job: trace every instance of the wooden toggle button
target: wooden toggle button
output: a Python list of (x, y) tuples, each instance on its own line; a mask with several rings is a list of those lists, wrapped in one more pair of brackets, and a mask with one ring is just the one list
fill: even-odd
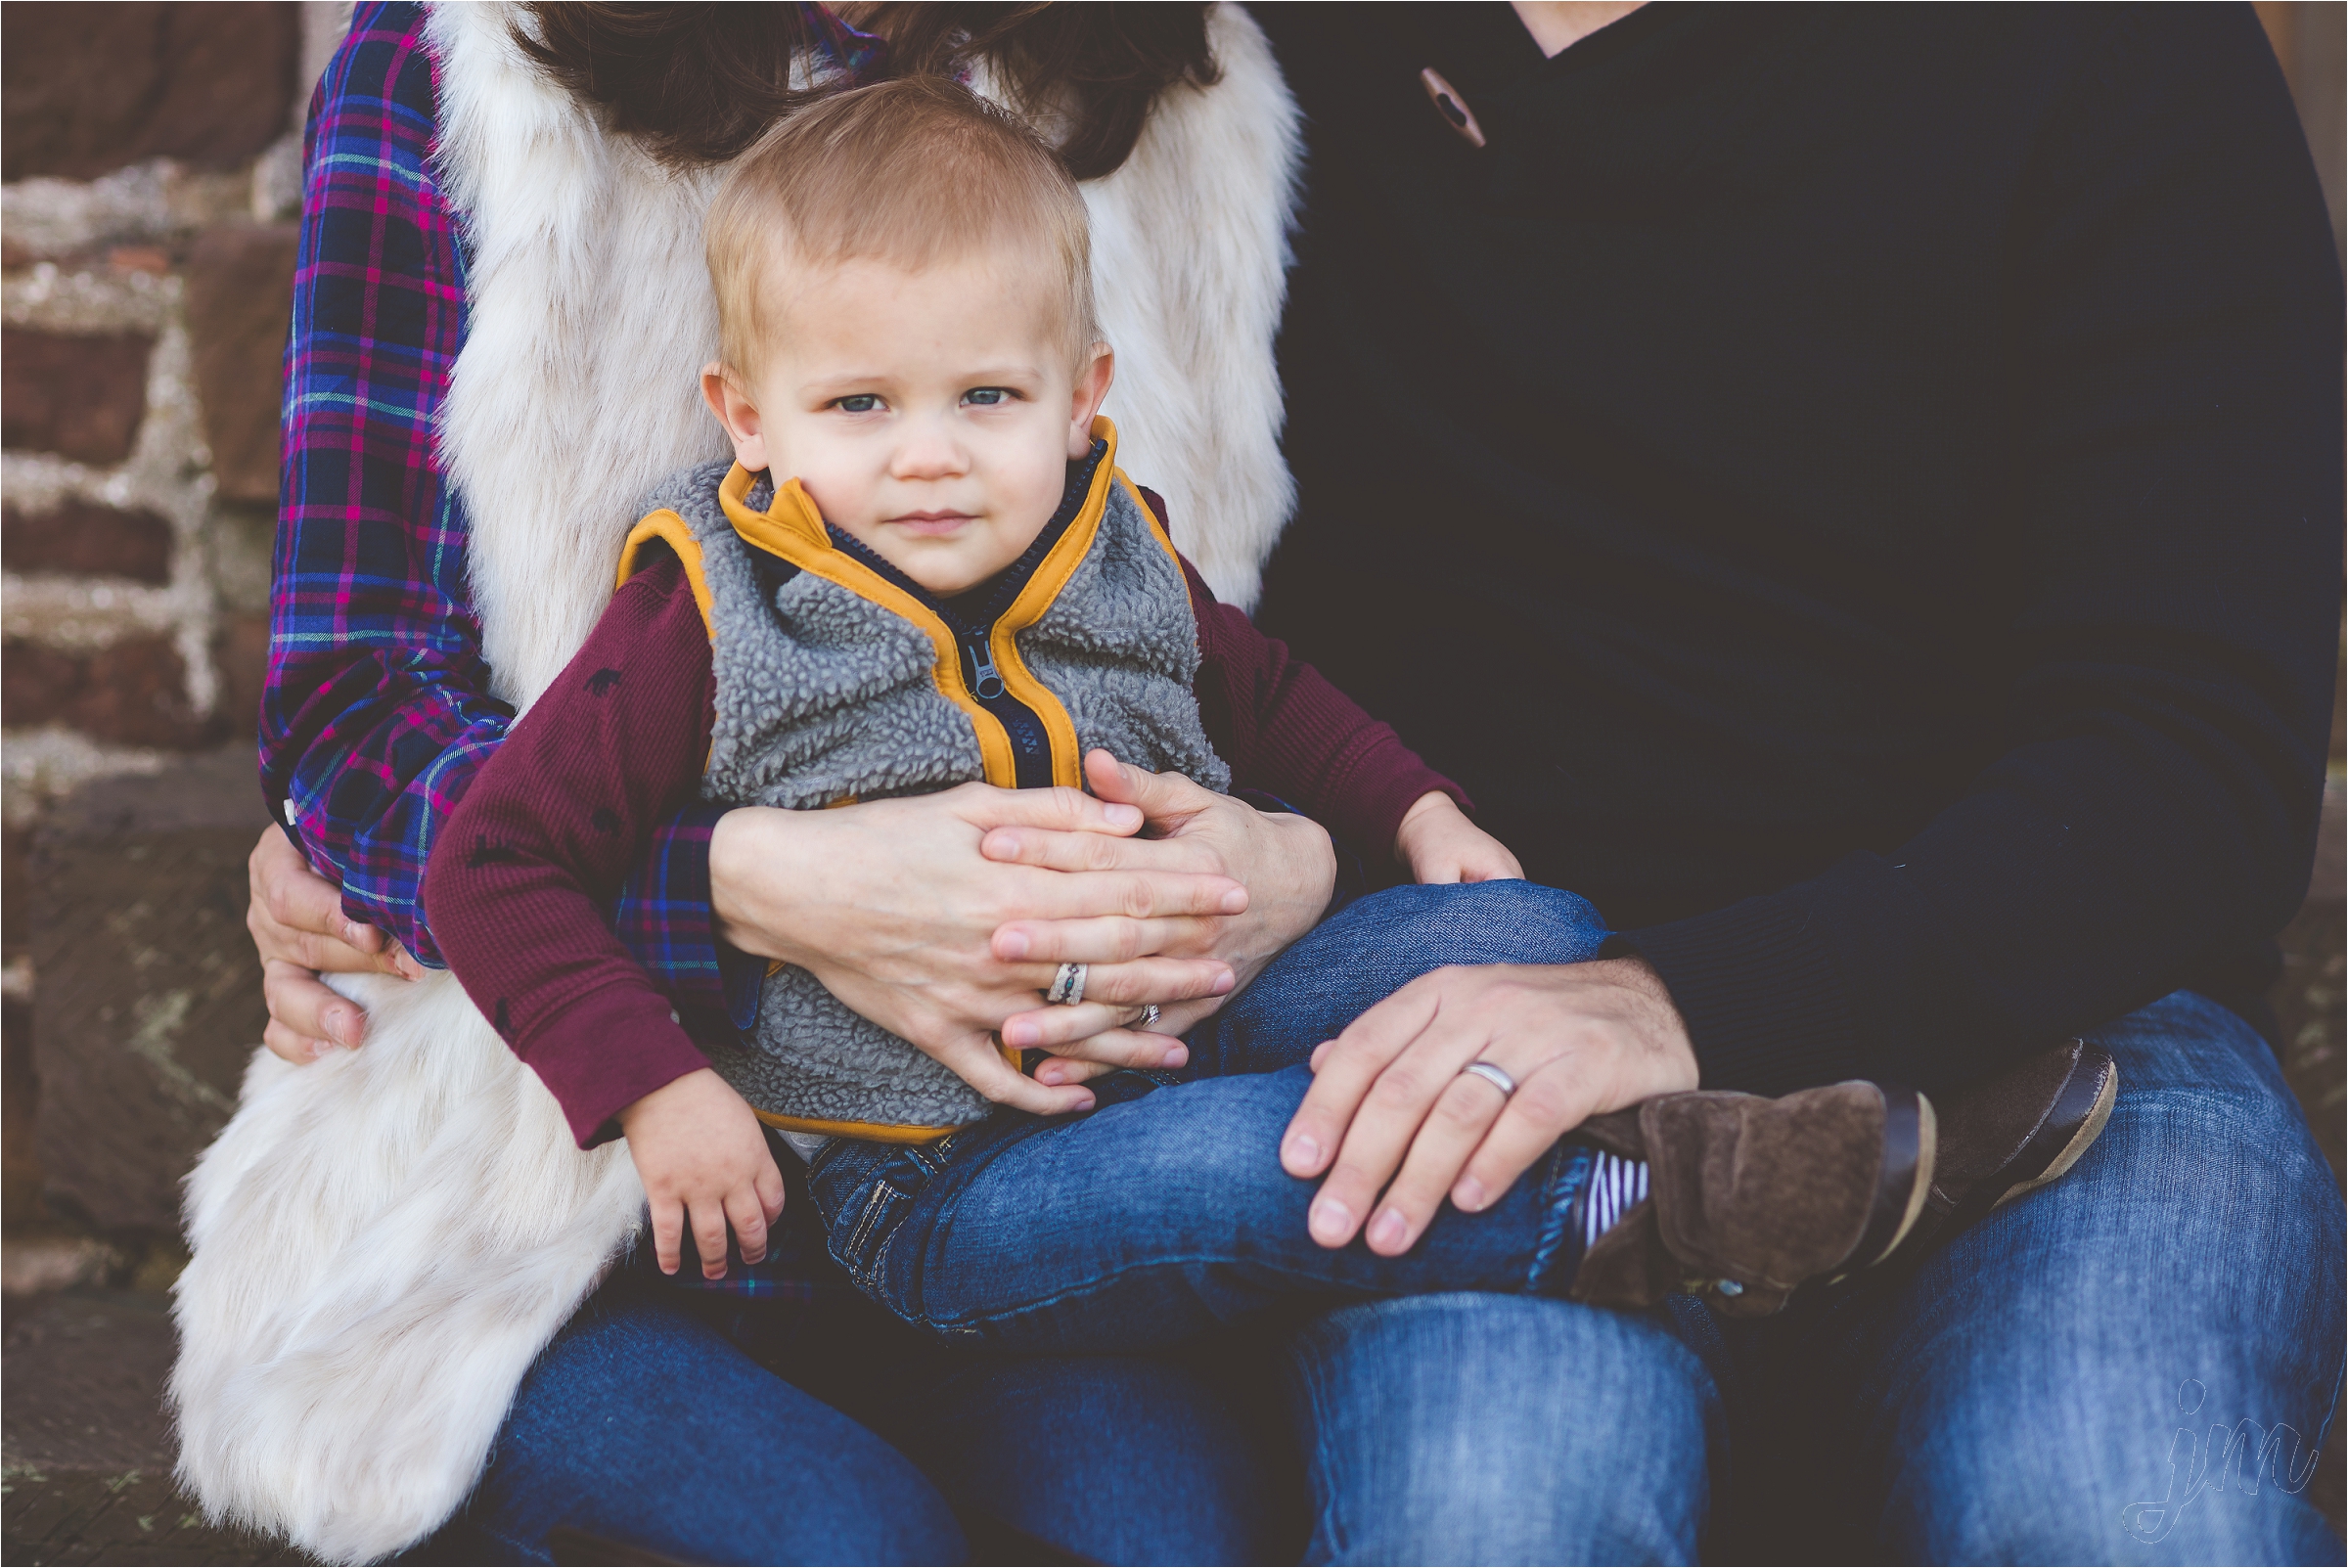
[(1420, 78), (1431, 102), (1450, 127), (1472, 146), (1480, 149), (1486, 145), (1486, 139), (1475, 117), (1462, 97), (1441, 74), (1430, 67), (1422, 69)]

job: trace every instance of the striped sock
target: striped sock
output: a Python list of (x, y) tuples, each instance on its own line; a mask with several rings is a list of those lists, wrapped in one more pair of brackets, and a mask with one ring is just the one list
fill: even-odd
[(1646, 1162), (1627, 1159), (1603, 1151), (1596, 1154), (1585, 1196), (1582, 1242), (1585, 1250), (1615, 1225), (1623, 1213), (1647, 1196), (1649, 1171)]

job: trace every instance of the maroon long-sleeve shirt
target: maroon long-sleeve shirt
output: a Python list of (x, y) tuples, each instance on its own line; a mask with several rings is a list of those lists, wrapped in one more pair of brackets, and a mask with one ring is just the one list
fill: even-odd
[[(708, 635), (680, 564), (664, 557), (619, 589), (584, 647), (478, 773), (430, 857), (424, 891), (429, 923), (453, 971), (501, 1035), (555, 1093), (582, 1147), (612, 1136), (618, 1110), (707, 1061), (645, 970), (612, 930), (608, 916), (647, 835), (692, 798), (708, 752), (713, 723), (714, 670)], [(1231, 767), (1235, 785), (1273, 793), (1314, 817), (1367, 859), (1389, 855), (1402, 815), (1423, 794), (1441, 790), (1468, 807), (1466, 792), (1425, 766), (1400, 739), (1237, 609), (1220, 604), (1185, 560), (1202, 658), (1194, 688), (1207, 736)]]

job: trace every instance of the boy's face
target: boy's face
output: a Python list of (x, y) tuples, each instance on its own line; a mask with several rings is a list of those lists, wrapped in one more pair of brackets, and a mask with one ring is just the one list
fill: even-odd
[(1068, 361), (1061, 298), (1048, 268), (1021, 267), (1016, 255), (983, 253), (910, 272), (885, 261), (860, 259), (830, 266), (793, 265), (770, 282), (778, 327), (753, 386), (738, 390), (710, 366), (702, 384), (745, 468), (798, 479), (823, 515), (935, 595), (971, 589), (1009, 565), (1033, 542), (1061, 502), (1067, 463), (1089, 451), (1091, 421), (1108, 387), (1113, 362), (1106, 345), (1094, 345), (1081, 372)]

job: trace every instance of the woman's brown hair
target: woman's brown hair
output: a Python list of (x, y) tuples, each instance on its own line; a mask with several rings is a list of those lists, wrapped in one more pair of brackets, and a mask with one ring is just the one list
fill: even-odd
[[(768, 127), (823, 91), (792, 85), (792, 64), (819, 40), (810, 8), (789, 3), (553, 3), (527, 5), (540, 36), (516, 31), (519, 46), (569, 92), (605, 110), (612, 130), (636, 137), (662, 161), (686, 167), (725, 161), (743, 151)], [(1132, 151), (1157, 94), (1181, 82), (1207, 85), (1216, 79), (1201, 4), (902, 4), (883, 7), (888, 75), (952, 74), (983, 61), (1025, 111), (1058, 130), (1057, 150), (1075, 178), (1090, 179), (1115, 170)]]

